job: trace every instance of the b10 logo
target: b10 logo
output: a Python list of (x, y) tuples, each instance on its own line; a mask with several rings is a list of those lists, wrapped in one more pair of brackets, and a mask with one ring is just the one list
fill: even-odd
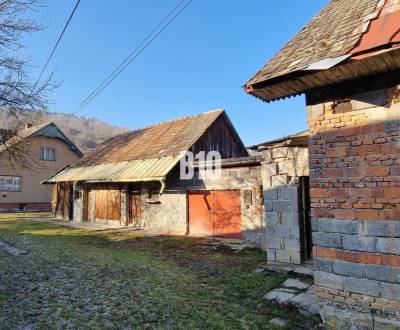
[(206, 152), (202, 151), (196, 154), (190, 151), (186, 151), (181, 153), (180, 168), (180, 180), (189, 180), (194, 178), (194, 168), (198, 167), (200, 175), (204, 179), (217, 180), (221, 175), (221, 155), (218, 151), (214, 151)]

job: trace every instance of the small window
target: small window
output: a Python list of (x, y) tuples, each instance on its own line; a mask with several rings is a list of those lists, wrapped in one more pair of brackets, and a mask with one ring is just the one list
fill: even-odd
[(17, 176), (0, 176), (0, 191), (13, 192), (20, 192), (22, 189), (22, 184), (21, 186), (22, 180), (22, 178)]
[(56, 156), (55, 149), (53, 148), (43, 147), (45, 148), (41, 148), (40, 153), (40, 159), (43, 160), (50, 161), (54, 161), (56, 160)]

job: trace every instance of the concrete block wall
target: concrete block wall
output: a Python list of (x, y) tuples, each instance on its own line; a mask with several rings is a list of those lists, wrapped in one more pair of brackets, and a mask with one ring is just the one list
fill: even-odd
[(308, 153), (307, 148), (291, 147), (279, 147), (263, 150), (262, 175), (264, 192), (265, 228), (263, 238), (263, 245), (267, 252), (267, 257), (268, 261), (292, 263), (298, 264), (302, 263), (300, 229), (300, 200), (299, 177), (308, 176)]
[(373, 329), (378, 324), (383, 328), (400, 328), (400, 166), (400, 86), (394, 86), (386, 89), (376, 90), (343, 98), (330, 99), (319, 103), (309, 101), (317, 98), (308, 96), (308, 121), (311, 131), (309, 152), (311, 209), (313, 220), (314, 263), (316, 291), (321, 303), (321, 314), (327, 324), (334, 328), (349, 328), (362, 326)]

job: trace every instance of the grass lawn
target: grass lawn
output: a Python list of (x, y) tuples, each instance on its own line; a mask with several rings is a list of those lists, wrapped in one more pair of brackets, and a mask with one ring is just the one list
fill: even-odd
[(289, 319), (290, 328), (301, 328), (301, 318), (294, 313), (290, 314), (266, 303), (262, 298), (265, 293), (280, 284), (285, 279), (277, 277), (270, 277), (254, 272), (257, 267), (265, 264), (265, 253), (258, 251), (235, 252), (225, 249), (214, 249), (200, 240), (184, 238), (146, 238), (134, 233), (100, 233), (51, 224), (38, 220), (23, 219), (18, 215), (0, 215), (0, 239), (13, 246), (26, 250), (27, 254), (15, 257), (0, 249), (0, 329), (74, 329), (93, 328), (126, 329), (137, 328), (160, 329), (240, 329), (273, 328), (268, 322), (271, 318), (278, 317)]

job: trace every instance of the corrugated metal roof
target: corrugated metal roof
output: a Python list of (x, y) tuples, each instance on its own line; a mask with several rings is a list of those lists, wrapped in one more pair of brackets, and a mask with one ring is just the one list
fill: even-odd
[(45, 181), (45, 183), (51, 183), (67, 181), (79, 181), (102, 182), (129, 182), (155, 180), (164, 179), (165, 177), (170, 171), (181, 159), (181, 155), (148, 159), (141, 160), (125, 161), (113, 163), (106, 163), (97, 165), (81, 167), (69, 167)]

